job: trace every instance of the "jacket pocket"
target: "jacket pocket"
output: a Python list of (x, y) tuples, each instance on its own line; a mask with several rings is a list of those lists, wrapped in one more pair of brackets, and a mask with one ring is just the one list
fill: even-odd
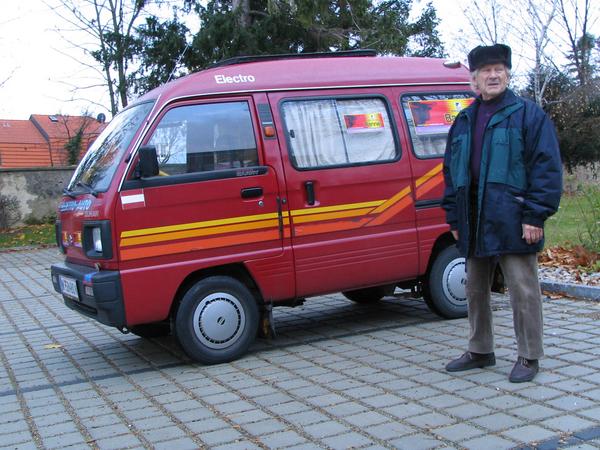
[(491, 183), (499, 183), (508, 185), (518, 189), (523, 189), (525, 185), (526, 174), (523, 159), (523, 142), (520, 130), (516, 129), (497, 128), (493, 130), (489, 156), (489, 171), (487, 177), (487, 181)]
[(488, 252), (497, 252), (499, 253), (528, 251), (530, 247), (522, 237), (522, 219), (524, 203), (524, 199), (520, 192), (512, 192), (503, 185), (488, 185), (484, 210), (485, 214), (484, 221), (484, 238), (485, 247)]

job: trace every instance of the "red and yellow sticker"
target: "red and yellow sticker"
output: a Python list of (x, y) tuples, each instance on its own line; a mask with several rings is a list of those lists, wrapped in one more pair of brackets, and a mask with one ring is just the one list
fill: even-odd
[(344, 115), (344, 122), (348, 133), (356, 133), (378, 131), (382, 130), (385, 126), (383, 116), (380, 112), (373, 113), (355, 114)]

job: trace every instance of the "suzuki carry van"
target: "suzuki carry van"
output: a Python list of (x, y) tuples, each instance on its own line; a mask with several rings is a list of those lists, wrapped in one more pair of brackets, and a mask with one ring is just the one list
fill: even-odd
[(142, 96), (113, 118), (77, 167), (60, 204), (55, 236), (66, 261), (51, 267), (54, 289), (61, 293), (67, 306), (104, 324), (148, 338), (173, 333), (190, 358), (208, 364), (227, 362), (243, 355), (256, 336), (260, 321), (269, 321), (272, 306), (297, 304), (309, 297), (338, 292), (356, 303), (377, 302), (400, 286), (422, 296), (430, 309), (446, 318), (466, 316), (465, 261), (459, 256), (440, 205), (444, 188), (442, 164), (448, 130), (459, 111), (473, 102), (468, 70), (460, 64), (432, 58), (377, 57), (372, 50), (347, 52), (234, 58), (166, 84)]

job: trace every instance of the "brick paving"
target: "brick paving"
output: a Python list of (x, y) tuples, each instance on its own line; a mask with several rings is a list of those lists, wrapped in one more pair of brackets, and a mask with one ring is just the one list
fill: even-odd
[(313, 449), (381, 448), (418, 449), (441, 448), (467, 449), (554, 448), (600, 449), (600, 304), (561, 298), (544, 301), (546, 358), (541, 362), (542, 371), (532, 383), (512, 384), (506, 379), (516, 357), (510, 308), (506, 296), (494, 296), (497, 366), (453, 375), (444, 371), (445, 362), (464, 351), (468, 329), (466, 319), (444, 321), (429, 312), (424, 303), (400, 293), (372, 306), (353, 304), (338, 294), (309, 299), (303, 307), (274, 309), (278, 337), (273, 340), (257, 340), (248, 355), (237, 361), (216, 366), (203, 366), (189, 362), (171, 337), (151, 340), (124, 334), (87, 319), (65, 307), (49, 280), (49, 265), (62, 258), (54, 249), (0, 253), (0, 448), (39, 449), (68, 448), (245, 449), (264, 448)]

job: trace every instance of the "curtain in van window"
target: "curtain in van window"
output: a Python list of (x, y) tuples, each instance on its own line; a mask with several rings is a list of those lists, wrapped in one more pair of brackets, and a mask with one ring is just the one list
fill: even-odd
[(348, 100), (331, 99), (288, 101), (283, 104), (283, 115), (292, 159), (298, 168), (309, 168), (346, 165), (352, 164), (393, 160), (396, 156), (397, 152), (386, 107), (382, 99), (352, 99)]
[[(357, 100), (346, 100), (337, 102), (338, 112), (342, 119), (342, 130), (347, 146), (348, 158), (350, 163), (355, 163), (393, 160), (397, 154), (390, 122), (383, 100), (377, 99), (359, 99)], [(357, 118), (358, 126), (353, 126), (350, 118)]]
[(288, 102), (284, 104), (284, 118), (293, 157), (297, 166), (302, 168), (324, 166), (338, 165), (347, 163), (347, 158), (343, 151), (344, 143), (342, 138), (336, 109), (335, 100), (319, 100), (311, 101)]

